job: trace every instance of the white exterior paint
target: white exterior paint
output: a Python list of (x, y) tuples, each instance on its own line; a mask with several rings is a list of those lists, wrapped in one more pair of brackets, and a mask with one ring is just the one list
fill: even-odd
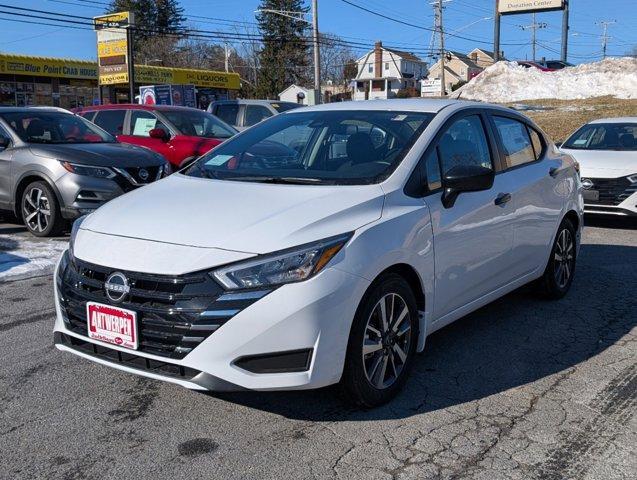
[(407, 88), (419, 88), (419, 80), (427, 74), (427, 66), (426, 62), (414, 59), (412, 55), (377, 46), (382, 52), (379, 72), (377, 68), (375, 50), (369, 52), (357, 60), (357, 75), (353, 82), (353, 100), (378, 99), (390, 99), (396, 97), (399, 90)]
[[(580, 187), (572, 158), (558, 152), (550, 142), (542, 160), (496, 175), (494, 185), (489, 190), (461, 193), (453, 207), (444, 208), (439, 191), (417, 199), (406, 195), (403, 188), (423, 154), (450, 117), (471, 107), (506, 111), (510, 110), (485, 104), (416, 99), (357, 103), (347, 102), (309, 107), (300, 112), (351, 110), (429, 111), (437, 114), (391, 175), (381, 183), (357, 186), (285, 185), (199, 179), (178, 174), (122, 197), (86, 217), (73, 241), (76, 258), (116, 269), (164, 274), (200, 271), (351, 231), (353, 236), (323, 271), (306, 281), (284, 285), (241, 311), (182, 359), (168, 362), (204, 372), (191, 380), (180, 380), (108, 363), (120, 369), (198, 389), (212, 388), (210, 376), (240, 387), (257, 390), (317, 388), (340, 381), (352, 322), (358, 305), (372, 281), (384, 270), (399, 263), (409, 265), (417, 272), (425, 299), (417, 348), (423, 350), (426, 335), (530, 281), (540, 277), (545, 269), (558, 225), (567, 212), (575, 211), (583, 225)], [(239, 356), (298, 349), (314, 348), (314, 355), (308, 372), (254, 375), (232, 364)], [(80, 337), (65, 326), (56, 293), (57, 317), (54, 331)], [(497, 207), (493, 200), (502, 192), (509, 192), (513, 201)], [(166, 362), (164, 357), (136, 352), (140, 356)], [(554, 178), (547, 173), (554, 167), (561, 173)], [(104, 345), (114, 350), (131, 353), (119, 347)], [(297, 109), (284, 115), (301, 114)]]
[(283, 91), (278, 95), (279, 100), (282, 101), (297, 103), (304, 105), (310, 105), (314, 104), (314, 95), (312, 90), (292, 84)]

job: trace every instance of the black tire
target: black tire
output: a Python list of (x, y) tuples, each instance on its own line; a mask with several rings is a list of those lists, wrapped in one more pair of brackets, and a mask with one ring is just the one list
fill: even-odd
[(28, 185), (24, 191), (20, 202), (22, 219), (29, 232), (38, 237), (47, 237), (60, 235), (64, 228), (66, 223), (62, 217), (58, 201), (54, 192), (46, 182), (42, 181), (37, 181)]
[[(341, 390), (348, 401), (358, 406), (373, 407), (381, 405), (392, 399), (402, 388), (413, 364), (418, 340), (418, 311), (414, 294), (409, 285), (403, 277), (394, 273), (384, 275), (373, 284), (363, 298), (357, 310), (350, 333), (344, 369), (340, 384)], [(376, 322), (381, 322), (380, 311), (380, 299), (385, 299), (387, 319), (396, 323), (395, 329), (389, 328), (389, 334), (383, 333), (382, 337), (374, 333)], [(362, 352), (364, 343), (377, 350), (366, 355)], [(400, 315), (404, 310), (403, 306), (407, 308), (408, 316), (399, 321)], [(396, 311), (392, 314), (389, 310), (392, 300)], [(397, 344), (401, 354), (395, 350)], [(408, 334), (409, 342), (404, 343)], [(386, 370), (381, 371), (384, 363)], [(379, 350), (377, 345), (383, 345)], [(400, 359), (405, 354), (404, 361)]]
[(576, 264), (576, 230), (573, 224), (569, 219), (565, 218), (558, 229), (549, 260), (543, 276), (538, 280), (537, 285), (542, 296), (548, 299), (555, 300), (563, 298), (570, 289), (574, 276)]

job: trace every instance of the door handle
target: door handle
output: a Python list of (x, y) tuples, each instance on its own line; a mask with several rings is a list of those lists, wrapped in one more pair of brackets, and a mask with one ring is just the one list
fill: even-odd
[(549, 169), (549, 175), (553, 178), (557, 177), (557, 176), (559, 172), (559, 168), (555, 167), (553, 167)]
[(496, 198), (493, 203), (497, 206), (503, 206), (510, 201), (512, 197), (510, 193), (500, 193)]

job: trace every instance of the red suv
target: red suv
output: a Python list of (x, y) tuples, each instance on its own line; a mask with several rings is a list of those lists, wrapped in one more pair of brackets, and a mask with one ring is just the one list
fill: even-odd
[(85, 107), (75, 110), (77, 114), (96, 124), (116, 137), (119, 141), (147, 147), (163, 155), (172, 165), (179, 167), (198, 157), (237, 133), (235, 129), (211, 114), (194, 108), (156, 105), (120, 104)]

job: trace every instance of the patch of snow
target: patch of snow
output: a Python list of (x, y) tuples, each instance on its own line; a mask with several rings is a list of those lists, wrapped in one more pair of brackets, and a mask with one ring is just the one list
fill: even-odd
[(46, 239), (32, 239), (19, 235), (1, 235), (0, 240), (0, 281), (17, 280), (51, 274), (61, 254), (68, 247), (68, 242), (64, 240)]
[(575, 66), (552, 72), (545, 72), (535, 68), (525, 68), (514, 62), (501, 61), (487, 68), (468, 83), (450, 95), (451, 98), (457, 98), (501, 103), (537, 99), (582, 99), (610, 95), (618, 98), (629, 99), (637, 98), (637, 58), (609, 58), (602, 61)]

